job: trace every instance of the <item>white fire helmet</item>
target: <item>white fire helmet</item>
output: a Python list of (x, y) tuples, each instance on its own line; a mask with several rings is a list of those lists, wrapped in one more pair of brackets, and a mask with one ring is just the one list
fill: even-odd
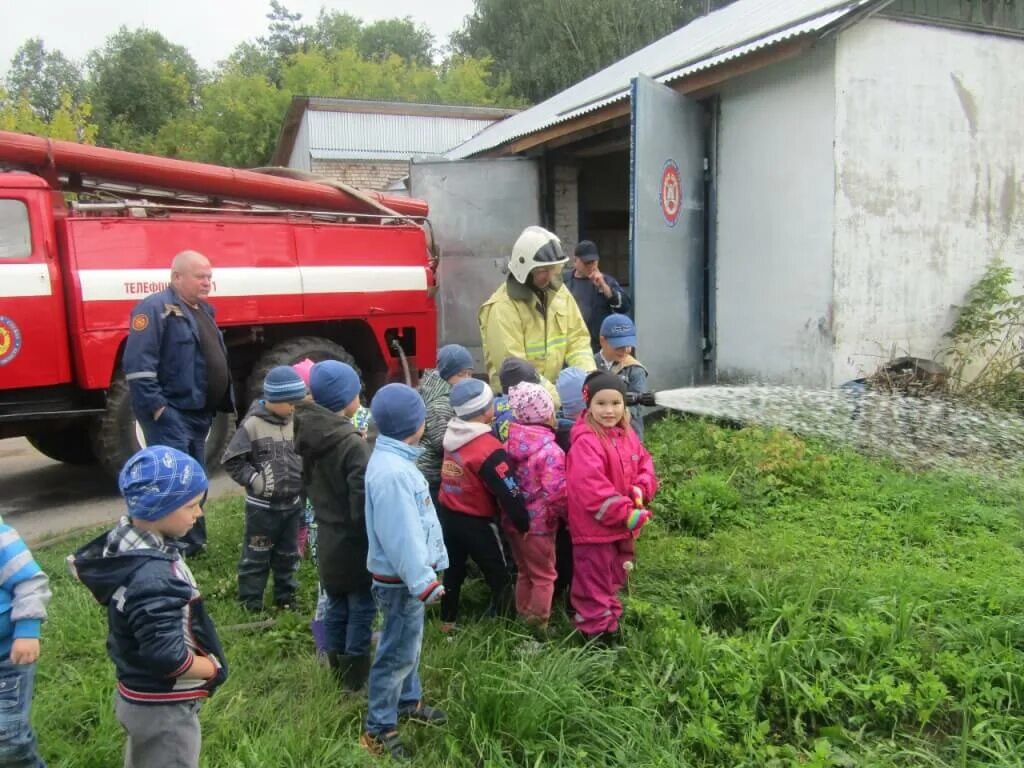
[(531, 271), (537, 268), (546, 268), (564, 265), (569, 259), (564, 255), (560, 241), (556, 235), (539, 226), (528, 226), (521, 234), (513, 246), (509, 267), (509, 271), (518, 282), (525, 285)]

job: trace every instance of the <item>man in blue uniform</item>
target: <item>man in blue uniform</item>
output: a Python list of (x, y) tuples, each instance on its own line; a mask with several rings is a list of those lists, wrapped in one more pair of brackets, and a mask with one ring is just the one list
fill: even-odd
[[(133, 409), (148, 445), (165, 445), (185, 452), (204, 465), (206, 439), (216, 412), (233, 410), (229, 367), (223, 337), (214, 320), (214, 310), (206, 301), (212, 287), (212, 269), (208, 259), (197, 251), (183, 251), (174, 258), (171, 269), (171, 286), (142, 300), (131, 312), (129, 333), (123, 359), (123, 366), (132, 396)], [(205, 521), (201, 516), (193, 528), (183, 539), (186, 556), (201, 551), (206, 543)]]
[(596, 353), (600, 348), (600, 327), (605, 318), (614, 313), (629, 315), (631, 308), (631, 301), (615, 278), (602, 272), (599, 268), (599, 255), (597, 247), (592, 241), (585, 240), (578, 243), (574, 252), (574, 265), (564, 272), (563, 281), (576, 300), (590, 334), (592, 350)]

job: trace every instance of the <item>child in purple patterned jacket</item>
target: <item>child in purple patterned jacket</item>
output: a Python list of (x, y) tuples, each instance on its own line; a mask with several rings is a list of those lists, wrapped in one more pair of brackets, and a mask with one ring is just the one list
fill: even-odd
[(530, 525), (528, 532), (522, 533), (507, 526), (506, 532), (518, 570), (516, 589), (516, 605), (518, 613), (529, 623), (543, 630), (549, 621), (556, 578), (555, 559), (555, 538), (560, 522), (566, 517), (566, 455), (556, 442), (554, 402), (547, 390), (539, 384), (523, 383), (510, 389), (509, 400), (515, 420), (510, 425), (506, 451), (518, 482), (525, 496)]

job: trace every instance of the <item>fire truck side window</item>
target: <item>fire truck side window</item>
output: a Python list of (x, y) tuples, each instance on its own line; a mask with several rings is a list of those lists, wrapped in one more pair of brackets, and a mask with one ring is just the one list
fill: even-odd
[(31, 236), (27, 206), (21, 200), (0, 200), (0, 259), (7, 258), (25, 258), (30, 257), (32, 253)]

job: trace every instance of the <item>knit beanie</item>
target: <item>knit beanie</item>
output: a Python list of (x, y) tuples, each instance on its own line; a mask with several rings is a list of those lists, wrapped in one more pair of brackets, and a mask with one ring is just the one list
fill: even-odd
[(311, 359), (307, 358), (291, 366), (299, 375), (308, 388), (310, 387), (310, 374), (312, 367), (316, 364)]
[(583, 396), (583, 385), (588, 373), (579, 368), (573, 367), (564, 369), (560, 372), (556, 381), (556, 388), (561, 404), (563, 414), (568, 418), (574, 418), (586, 408)]
[(553, 418), (555, 410), (553, 398), (542, 385), (524, 382), (513, 387), (509, 393), (508, 397), (515, 420), (523, 424), (550, 424)]
[(120, 473), (118, 481), (119, 489), (127, 505), (129, 517), (147, 521), (156, 521), (174, 512), (208, 489), (208, 480), (203, 468), (194, 458), (176, 449), (164, 446), (153, 446), (141, 450), (129, 459)]
[(290, 366), (276, 366), (269, 371), (265, 378), (263, 388), (265, 401), (272, 403), (280, 403), (295, 402), (304, 399), (307, 393), (306, 385), (299, 374)]
[(626, 388), (625, 384), (620, 377), (614, 374), (603, 371), (593, 371), (585, 379), (582, 392), (585, 403), (589, 407), (592, 398), (599, 392), (605, 390), (614, 390), (625, 396), (626, 392)]
[(310, 371), (310, 388), (316, 403), (335, 413), (345, 408), (359, 395), (361, 384), (358, 374), (350, 365), (333, 359), (315, 364)]
[(528, 382), (536, 384), (540, 384), (540, 377), (534, 366), (524, 359), (516, 357), (508, 357), (502, 363), (498, 372), (500, 385), (503, 393), (508, 394), (513, 386), (524, 382)]
[(463, 419), (472, 419), (485, 413), (492, 404), (494, 397), (492, 390), (486, 383), (477, 379), (466, 379), (459, 382), (453, 387), (450, 398), (451, 405), (456, 416)]
[(438, 351), (436, 369), (441, 377), (446, 380), (463, 371), (474, 369), (475, 364), (471, 354), (465, 347), (457, 344), (451, 344), (443, 347)]
[(398, 440), (403, 440), (414, 434), (425, 423), (426, 410), (423, 400), (417, 391), (404, 384), (393, 383), (385, 386), (376, 393), (371, 403), (371, 414), (380, 434)]

